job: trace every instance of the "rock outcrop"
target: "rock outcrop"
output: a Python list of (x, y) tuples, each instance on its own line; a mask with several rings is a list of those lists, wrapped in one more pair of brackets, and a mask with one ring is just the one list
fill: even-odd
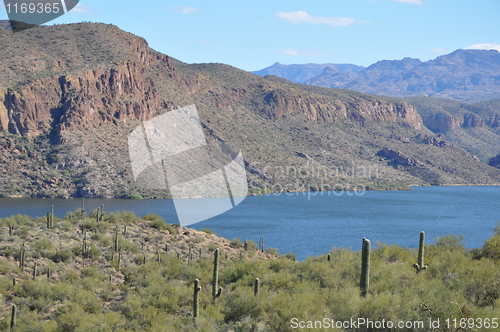
[(486, 124), (484, 119), (480, 115), (472, 113), (466, 113), (461, 116), (454, 115), (447, 113), (440, 113), (427, 116), (423, 116), (423, 122), (425, 126), (432, 130), (436, 132), (445, 132), (459, 127), (468, 128), (480, 128), (485, 127)]
[(391, 163), (395, 165), (410, 166), (419, 166), (424, 164), (421, 161), (416, 158), (405, 155), (403, 152), (396, 150), (391, 149), (385, 146), (382, 150), (377, 153), (377, 155), (381, 156), (390, 160), (390, 164)]
[(137, 45), (138, 61), (126, 61), (113, 68), (101, 68), (86, 70), (80, 73), (39, 79), (25, 86), (18, 91), (4, 89), (3, 93), (0, 97), (3, 101), (0, 108), (0, 130), (8, 131), (14, 134), (30, 137), (34, 137), (55, 129), (58, 133), (65, 130), (91, 128), (103, 122), (110, 122), (114, 123), (123, 122), (129, 119), (147, 120), (154, 116), (159, 109), (168, 107), (168, 102), (160, 99), (153, 80), (149, 76), (146, 69), (154, 61), (162, 61), (165, 70), (170, 70), (169, 74), (175, 78), (175, 71), (167, 56), (154, 56), (150, 50), (147, 56), (143, 49), (146, 45)]
[(500, 170), (500, 154), (490, 159), (488, 164), (493, 167), (499, 168)]
[(262, 111), (270, 117), (274, 119), (300, 112), (306, 115), (307, 119), (317, 122), (338, 122), (346, 118), (356, 122), (374, 121), (379, 122), (387, 121), (394, 122), (406, 122), (416, 129), (420, 129), (422, 125), (422, 119), (414, 107), (404, 102), (398, 103), (393, 103), (382, 100), (370, 100), (355, 96), (350, 96), (344, 99), (337, 99), (324, 97), (312, 94), (291, 92), (275, 89), (266, 94), (264, 98), (268, 105)]

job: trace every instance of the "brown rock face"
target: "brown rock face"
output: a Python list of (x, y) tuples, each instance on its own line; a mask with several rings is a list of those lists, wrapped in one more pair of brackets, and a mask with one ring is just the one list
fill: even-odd
[(385, 147), (380, 151), (379, 151), (378, 155), (386, 158), (391, 160), (394, 164), (398, 165), (409, 166), (416, 166), (423, 165), (423, 163), (417, 159), (412, 157), (407, 156), (403, 153), (400, 151), (391, 149), (387, 147)]
[(67, 129), (95, 127), (100, 122), (115, 122), (133, 118), (141, 120), (146, 120), (152, 117), (161, 106), (154, 84), (145, 74), (145, 70), (141, 64), (128, 61), (112, 69), (97, 69), (85, 71), (80, 75), (71, 75), (41, 79), (25, 87), (20, 92), (7, 91), (4, 98), (4, 110), (0, 109), (0, 123), (3, 130), (7, 130), (12, 133), (30, 137), (45, 133), (56, 127), (59, 132)]
[(422, 125), (422, 120), (415, 107), (406, 103), (396, 104), (378, 100), (373, 101), (355, 97), (350, 97), (349, 100), (339, 100), (313, 95), (287, 92), (280, 90), (272, 90), (264, 97), (269, 107), (263, 110), (271, 118), (276, 119), (282, 116), (301, 112), (305, 114), (309, 120), (320, 122), (338, 122), (344, 118), (348, 118), (356, 122), (373, 121), (380, 122), (384, 121), (401, 122), (401, 121), (409, 123), (416, 129), (420, 129)]
[(160, 100), (156, 87), (147, 69), (154, 66), (162, 66), (161, 70), (171, 78), (177, 79), (175, 71), (169, 57), (154, 52), (150, 50), (146, 41), (141, 38), (131, 38), (127, 41), (136, 59), (125, 61), (110, 68), (101, 67), (81, 71), (77, 74), (72, 74), (48, 77), (36, 80), (26, 85), (17, 91), (0, 89), (0, 130), (8, 131), (14, 134), (31, 137), (47, 133), (54, 129), (59, 133), (69, 129), (93, 128), (98, 124), (104, 122), (118, 123), (129, 119), (147, 120), (154, 116), (157, 110), (166, 106), (167, 102)]
[(423, 119), (425, 125), (430, 129), (436, 132), (445, 132), (453, 129), (458, 127), (471, 128), (485, 127), (486, 124), (483, 118), (479, 115), (472, 113), (466, 113), (462, 116), (454, 116), (450, 114), (441, 113), (427, 117)]

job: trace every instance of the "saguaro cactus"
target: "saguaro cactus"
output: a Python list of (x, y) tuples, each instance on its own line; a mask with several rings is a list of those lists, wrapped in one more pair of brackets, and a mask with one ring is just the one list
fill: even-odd
[(260, 283), (260, 279), (258, 278), (256, 278), (254, 282), (254, 296), (257, 296), (259, 292)]
[(14, 328), (16, 324), (17, 308), (18, 307), (14, 304), (12, 307), (12, 312), (10, 326), (11, 329), (15, 329)]
[(194, 289), (193, 308), (193, 319), (196, 321), (199, 315), (199, 292), (201, 291), (201, 287), (199, 285), (199, 279), (196, 279), (194, 283)]
[(54, 217), (54, 205), (51, 206), (50, 221), (50, 228), (52, 228), (54, 224), (53, 225)]
[(369, 239), (363, 238), (362, 251), (362, 260), (361, 275), (360, 286), (361, 294), (362, 296), (366, 296), (368, 292), (369, 288), (369, 282), (370, 264), (370, 260), (371, 244)]
[(418, 259), (417, 263), (412, 266), (416, 269), (417, 274), (418, 273), (422, 270), (428, 269), (426, 268), (428, 267), (424, 265), (424, 248), (425, 236), (425, 232), (421, 230), (420, 235), (419, 244)]
[(85, 205), (84, 198), (82, 198), (81, 214), (81, 217), (84, 218), (85, 218), (86, 214), (85, 209)]
[(25, 263), (25, 255), (26, 251), (25, 249), (25, 245), (24, 242), (20, 250), (19, 265), (20, 268), (23, 269), (24, 269)]
[(114, 251), (117, 252), (118, 250), (119, 243), (118, 234), (118, 229), (116, 228), (115, 227), (114, 243)]
[(222, 291), (222, 287), (218, 287), (218, 281), (219, 273), (218, 275), (219, 255), (219, 249), (217, 248), (214, 253), (214, 268), (213, 275), (212, 292), (212, 296), (214, 300), (219, 297), (220, 297)]
[(88, 251), (88, 247), (86, 237), (86, 233), (85, 231), (83, 240), (82, 245), (82, 258), (86, 258)]
[(37, 275), (37, 261), (34, 262), (33, 271), (33, 275), (32, 279), (35, 280)]

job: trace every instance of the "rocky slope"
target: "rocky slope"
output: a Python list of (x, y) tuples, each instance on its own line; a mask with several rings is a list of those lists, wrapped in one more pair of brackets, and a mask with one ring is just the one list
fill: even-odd
[[(142, 122), (168, 111), (192, 104), (197, 106), (205, 135), (209, 142), (230, 142), (241, 147), (245, 159), (251, 194), (266, 191), (324, 190), (334, 188), (399, 188), (409, 184), (448, 183), (500, 183), (500, 170), (480, 162), (474, 156), (457, 146), (438, 146), (426, 143), (436, 135), (422, 125), (422, 120), (415, 107), (404, 101), (342, 90), (327, 89), (297, 84), (272, 76), (264, 78), (221, 64), (186, 64), (149, 48), (145, 40), (109, 25), (82, 23), (62, 26), (39, 27), (14, 34), (0, 28), (0, 39), (5, 46), (0, 51), (1, 66), (5, 71), (0, 70), (0, 147), (2, 151), (0, 167), (0, 186), (2, 195), (75, 196), (127, 196), (134, 193), (147, 197), (168, 197), (169, 191), (148, 191), (136, 187), (132, 176), (127, 143), (128, 134)], [(391, 154), (380, 155), (386, 148), (405, 158), (421, 160), (418, 164), (399, 163)], [(301, 167), (307, 172), (288, 172)], [(319, 169), (324, 171), (316, 174), (309, 169)]]

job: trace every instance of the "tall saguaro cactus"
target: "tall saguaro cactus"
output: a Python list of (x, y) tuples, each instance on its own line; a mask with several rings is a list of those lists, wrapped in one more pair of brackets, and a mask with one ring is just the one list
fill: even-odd
[(33, 274), (32, 279), (35, 280), (37, 275), (37, 267), (38, 265), (36, 260), (34, 263), (33, 270)]
[(258, 296), (260, 285), (260, 279), (258, 278), (256, 278), (254, 282), (254, 296)]
[(370, 261), (371, 244), (369, 239), (363, 238), (362, 251), (362, 259), (361, 276), (360, 285), (361, 295), (365, 297), (367, 295), (369, 288)]
[(114, 251), (117, 252), (119, 248), (119, 243), (118, 232), (118, 228), (115, 228), (114, 243)]
[(50, 221), (50, 228), (53, 228), (54, 224), (54, 205), (51, 205)]
[(85, 218), (86, 214), (85, 209), (85, 205), (84, 198), (82, 198), (81, 214), (81, 217), (84, 218)]
[(418, 259), (417, 263), (412, 266), (416, 269), (416, 271), (417, 273), (428, 268), (424, 264), (424, 248), (425, 236), (425, 232), (423, 231), (420, 232), (419, 246), (418, 255)]
[(219, 275), (218, 271), (219, 263), (219, 249), (217, 248), (214, 253), (214, 268), (213, 275), (212, 292), (212, 296), (214, 300), (214, 302), (216, 298), (220, 297), (222, 291), (222, 287), (218, 287), (218, 279)]
[(20, 249), (19, 266), (22, 269), (24, 269), (25, 263), (25, 256), (26, 252), (25, 248), (25, 244), (23, 242), (21, 249)]
[(12, 313), (11, 317), (10, 328), (11, 330), (14, 329), (14, 328), (16, 324), (17, 306), (15, 304), (12, 307)]
[(196, 321), (199, 315), (199, 292), (201, 291), (201, 287), (199, 285), (199, 279), (196, 279), (194, 283), (194, 288), (193, 307), (193, 317), (194, 321)]

